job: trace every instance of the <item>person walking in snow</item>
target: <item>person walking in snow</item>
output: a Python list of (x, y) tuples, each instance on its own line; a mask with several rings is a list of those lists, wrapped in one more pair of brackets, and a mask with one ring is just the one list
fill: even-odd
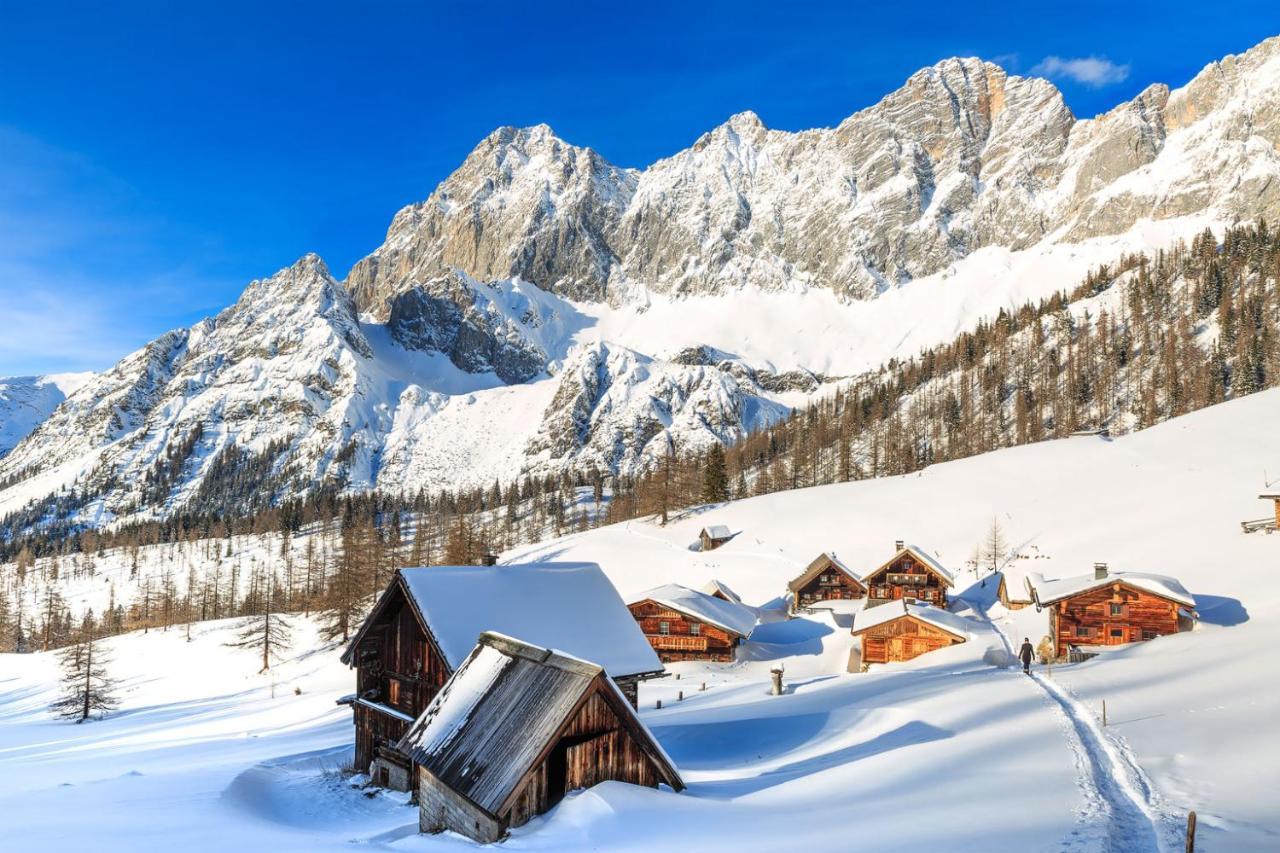
[(1029, 674), (1030, 665), (1034, 654), (1034, 650), (1028, 638), (1024, 637), (1024, 641), (1020, 649), (1018, 656), (1022, 663), (1024, 673)]

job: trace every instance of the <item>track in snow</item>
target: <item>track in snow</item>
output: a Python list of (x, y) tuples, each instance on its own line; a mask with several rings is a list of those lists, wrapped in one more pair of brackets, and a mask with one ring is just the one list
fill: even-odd
[[(1079, 782), (1086, 798), (1085, 820), (1096, 819), (1101, 835), (1081, 834), (1064, 841), (1062, 851), (1106, 851), (1110, 853), (1165, 853), (1172, 850), (1176, 829), (1161, 813), (1155, 803), (1151, 783), (1134, 759), (1107, 736), (1091, 712), (1063, 687), (1039, 672), (1032, 672), (1031, 678), (1061, 713), (1069, 731), (1069, 742), (1075, 756)], [(984, 607), (974, 607), (987, 619), (1015, 660), (1013, 645), (1003, 628), (988, 616)]]

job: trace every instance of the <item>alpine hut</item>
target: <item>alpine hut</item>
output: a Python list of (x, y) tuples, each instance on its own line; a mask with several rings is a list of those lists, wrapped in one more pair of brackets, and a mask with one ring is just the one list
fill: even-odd
[(827, 552), (820, 555), (810, 563), (802, 573), (788, 584), (788, 606), (791, 613), (822, 601), (862, 599), (867, 593), (866, 586), (854, 571), (836, 557), (834, 553)]
[(895, 543), (895, 553), (889, 560), (861, 578), (867, 589), (867, 607), (872, 607), (899, 599), (911, 599), (927, 602), (942, 608), (948, 606), (947, 591), (955, 583), (949, 571), (923, 549), (912, 545), (906, 545), (900, 540)]
[(340, 658), (356, 670), (356, 692), (342, 701), (352, 705), (355, 728), (355, 767), (369, 772), (375, 783), (403, 790), (411, 783), (411, 764), (394, 746), (466, 658), (479, 635), (488, 629), (521, 636), (527, 640), (596, 660), (634, 706), (639, 680), (661, 675), (663, 666), (599, 565), (589, 563), (544, 563), (500, 566), (443, 566), (399, 569)]
[(429, 833), (451, 830), (481, 843), (490, 843), (556, 805), (568, 792), (609, 780), (656, 788), (662, 782), (678, 792), (685, 787), (677, 770), (601, 666), (576, 657), (487, 631), (399, 742), (398, 749), (412, 759), (416, 772), (420, 830)]
[(1163, 575), (1135, 572), (1110, 572), (1106, 563), (1096, 563), (1093, 573), (1064, 579), (1046, 580), (1035, 573), (1027, 577), (1037, 607), (1049, 612), (1049, 633), (1056, 659), (1067, 657), (1073, 646), (1086, 651), (1091, 647), (1120, 645), (1148, 640), (1188, 628), (1195, 622), (1195, 600), (1178, 580)]
[(1275, 528), (1280, 529), (1280, 490), (1273, 490), (1259, 494), (1259, 498), (1265, 501), (1271, 501), (1274, 503), (1275, 523)]
[(702, 551), (710, 551), (718, 548), (732, 539), (733, 535), (728, 527), (724, 525), (713, 525), (702, 528), (699, 537)]
[(733, 590), (721, 581), (713, 579), (703, 586), (700, 591), (717, 598), (734, 603), (738, 604), (742, 603), (741, 597)]
[(965, 619), (941, 608), (900, 599), (862, 610), (855, 615), (852, 631), (853, 636), (862, 638), (862, 665), (907, 661), (937, 649), (967, 641), (969, 635)]
[(726, 662), (733, 660), (737, 646), (751, 634), (757, 621), (757, 614), (752, 608), (679, 585), (669, 584), (643, 592), (631, 598), (627, 606), (648, 641), (663, 662), (691, 660)]
[(1028, 581), (1028, 572), (1011, 563), (1000, 571), (997, 589), (997, 597), (1007, 610), (1017, 610), (1032, 605), (1034, 602)]

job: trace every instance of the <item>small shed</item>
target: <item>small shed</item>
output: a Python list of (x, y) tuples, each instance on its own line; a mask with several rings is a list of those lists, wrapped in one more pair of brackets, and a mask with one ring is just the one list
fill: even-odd
[(1274, 490), (1265, 492), (1259, 495), (1260, 499), (1266, 501), (1272, 501), (1274, 504), (1275, 526), (1280, 530), (1280, 490)]
[(788, 584), (789, 611), (793, 613), (799, 609), (808, 607), (819, 601), (863, 599), (867, 591), (865, 584), (851, 568), (838, 559), (833, 552), (825, 552), (814, 559), (801, 574)]
[(397, 745), (412, 758), (416, 768), (420, 831), (430, 833), (451, 830), (481, 843), (493, 842), (556, 805), (568, 792), (608, 781), (618, 781), (655, 788), (664, 783), (677, 792), (685, 787), (673, 763), (599, 665), (488, 631)]
[(949, 571), (924, 549), (918, 546), (906, 544), (900, 540), (895, 542), (895, 551), (892, 557), (877, 568), (863, 576), (862, 580), (866, 587), (869, 607), (900, 599), (916, 599), (945, 608), (947, 604), (947, 590), (954, 585), (954, 580)]
[(729, 541), (734, 536), (726, 525), (712, 525), (703, 528), (700, 535), (701, 550), (705, 552), (716, 549)]
[(1034, 601), (1027, 578), (1029, 573), (1018, 566), (1010, 564), (1000, 571), (997, 592), (998, 600), (1009, 610), (1017, 610), (1032, 605)]
[(1144, 641), (1190, 628), (1195, 620), (1195, 599), (1176, 579), (1162, 575), (1139, 572), (1111, 572), (1106, 563), (1097, 563), (1092, 574), (1052, 580), (1033, 574), (1027, 577), (1037, 607), (1049, 611), (1049, 634), (1054, 646), (1055, 659), (1067, 658), (1072, 646), (1096, 646), (1119, 645)]
[(703, 586), (699, 591), (717, 598), (737, 604), (742, 604), (742, 599), (738, 594), (726, 585), (720, 581), (713, 579)]
[(676, 584), (668, 584), (641, 593), (631, 598), (628, 607), (644, 635), (663, 662), (694, 660), (721, 662), (732, 661), (737, 647), (753, 632), (758, 617), (755, 609)]
[(856, 614), (852, 630), (853, 636), (862, 638), (862, 665), (907, 661), (937, 649), (967, 641), (969, 634), (965, 619), (940, 608), (901, 599), (862, 610)]

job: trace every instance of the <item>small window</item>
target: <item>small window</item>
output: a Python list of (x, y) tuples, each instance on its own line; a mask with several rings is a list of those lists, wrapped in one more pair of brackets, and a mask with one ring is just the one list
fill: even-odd
[(1124, 629), (1112, 629), (1110, 633), (1110, 637), (1117, 639), (1123, 639), (1125, 635)]
[(1155, 639), (1158, 636), (1156, 631), (1152, 629), (1143, 629), (1142, 634), (1143, 641)]
[(689, 625), (689, 634), (693, 636), (699, 636), (701, 633), (701, 624), (694, 623)]
[(1089, 626), (1076, 626), (1075, 632), (1078, 637), (1086, 638), (1091, 636), (1091, 629)]
[(1110, 616), (1124, 616), (1124, 605), (1117, 603), (1110, 603)]
[(670, 632), (670, 624), (666, 621), (660, 621), (659, 626), (659, 634), (664, 635), (668, 635)]

